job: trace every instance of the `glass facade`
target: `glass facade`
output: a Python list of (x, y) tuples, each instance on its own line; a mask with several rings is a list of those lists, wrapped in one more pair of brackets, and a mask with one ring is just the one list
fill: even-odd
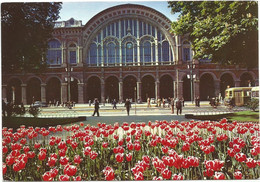
[(165, 35), (161, 32), (159, 28), (139, 19), (133, 19), (124, 19), (118, 20), (107, 25), (100, 30), (92, 40), (87, 52), (87, 56), (85, 62), (90, 66), (97, 66), (102, 63), (105, 66), (120, 64), (125, 65), (137, 64), (144, 65), (158, 62), (167, 63), (173, 62), (172, 54), (170, 45)]

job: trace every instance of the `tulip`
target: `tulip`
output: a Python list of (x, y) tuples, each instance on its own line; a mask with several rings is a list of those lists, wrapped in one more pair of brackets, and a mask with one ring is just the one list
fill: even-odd
[(42, 176), (43, 181), (53, 181), (53, 176), (52, 178), (51, 172), (47, 171), (49, 172), (45, 172)]
[(168, 169), (164, 169), (161, 174), (163, 175), (161, 176), (165, 179), (170, 179), (171, 177), (171, 171)]
[(107, 167), (103, 170), (105, 177), (105, 179), (108, 181), (114, 180), (114, 171), (111, 167)]
[(68, 175), (60, 175), (59, 177), (59, 181), (70, 181), (70, 179)]
[(61, 165), (66, 165), (68, 163), (69, 159), (68, 157), (64, 156), (65, 157), (60, 157), (60, 161), (59, 161)]
[(183, 180), (183, 177), (180, 173), (179, 175), (175, 174), (173, 176), (173, 180)]
[(108, 147), (108, 143), (107, 142), (103, 142), (102, 145), (103, 148), (107, 148)]
[(5, 163), (3, 163), (3, 175), (5, 175), (7, 171), (7, 168)]
[(127, 161), (131, 161), (132, 159), (132, 154), (126, 154), (126, 159)]
[(250, 168), (255, 168), (257, 164), (257, 162), (252, 158), (247, 158), (246, 161), (246, 165)]
[(98, 153), (94, 151), (91, 151), (89, 155), (92, 160), (94, 160), (98, 155)]
[(215, 172), (214, 179), (215, 180), (225, 180), (225, 176), (224, 173), (220, 172)]
[(242, 175), (243, 176), (241, 172), (240, 171), (236, 171), (234, 174), (235, 179), (242, 179)]
[(74, 158), (74, 163), (76, 164), (80, 164), (82, 160), (79, 155), (75, 155)]
[(76, 174), (77, 170), (76, 166), (71, 165), (67, 165), (66, 167), (65, 165), (64, 172), (63, 170), (64, 174), (65, 174), (69, 176), (74, 176)]
[(42, 151), (40, 151), (40, 153), (38, 155), (38, 159), (42, 161), (46, 158), (46, 152)]
[(57, 159), (58, 158), (50, 157), (49, 156), (47, 165), (50, 167), (51, 167), (55, 166)]
[(124, 159), (124, 155), (121, 153), (117, 153), (115, 157), (116, 157), (117, 162), (121, 163)]

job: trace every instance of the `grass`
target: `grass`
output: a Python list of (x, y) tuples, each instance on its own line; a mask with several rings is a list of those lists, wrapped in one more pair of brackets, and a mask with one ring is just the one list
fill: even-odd
[(218, 121), (222, 119), (222, 118), (226, 118), (230, 121), (248, 122), (259, 122), (259, 110), (258, 112), (248, 111), (243, 111), (239, 112), (226, 114), (213, 115), (209, 115), (193, 116), (190, 118), (194, 119), (205, 120)]
[(2, 127), (14, 128), (15, 129), (20, 127), (20, 125), (25, 125), (26, 127), (30, 126), (37, 127), (46, 127), (51, 126), (62, 125), (87, 120), (84, 118), (40, 118), (22, 117), (2, 117)]

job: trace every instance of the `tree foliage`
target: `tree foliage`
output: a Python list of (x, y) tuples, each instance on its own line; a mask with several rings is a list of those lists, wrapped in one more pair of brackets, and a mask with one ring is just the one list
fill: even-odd
[(188, 34), (189, 39), (192, 44), (195, 54), (194, 59), (201, 59), (208, 58), (215, 62), (227, 64), (243, 64), (249, 67), (257, 66), (258, 62), (258, 3), (255, 1), (171, 1), (168, 6), (172, 9), (172, 13), (180, 13), (178, 21), (172, 23), (172, 30), (174, 34), (181, 35)]
[(3, 71), (10, 72), (18, 70), (28, 71), (29, 72), (34, 71), (38, 71), (46, 67), (46, 63), (43, 61), (48, 47), (47, 40), (51, 38), (54, 25), (54, 21), (56, 21), (59, 17), (59, 12), (61, 8), (61, 3), (56, 2), (54, 3), (47, 2), (49, 3), (3, 3), (1, 7), (2, 38), (2, 65)]

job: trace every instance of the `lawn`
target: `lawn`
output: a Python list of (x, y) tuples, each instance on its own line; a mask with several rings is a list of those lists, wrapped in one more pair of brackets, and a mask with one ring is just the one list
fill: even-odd
[(243, 111), (239, 112), (226, 114), (212, 115), (206, 115), (192, 116), (192, 119), (206, 120), (217, 121), (221, 120), (222, 118), (226, 118), (230, 121), (248, 122), (259, 122), (259, 112), (247, 111)]

